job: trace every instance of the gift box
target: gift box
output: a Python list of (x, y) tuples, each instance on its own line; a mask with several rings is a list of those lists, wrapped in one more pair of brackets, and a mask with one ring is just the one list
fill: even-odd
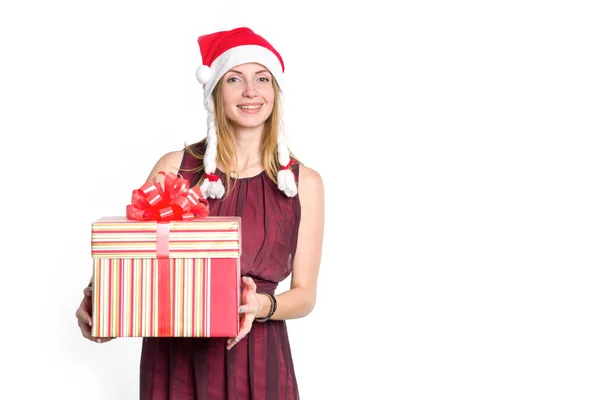
[(241, 239), (239, 217), (209, 217), (196, 221), (173, 221), (168, 223), (132, 221), (122, 217), (106, 217), (93, 222), (92, 228), (93, 285), (92, 337), (235, 337), (239, 329), (239, 303)]
[(92, 223), (91, 251), (93, 260), (92, 315), (92, 337), (236, 337), (239, 331), (241, 228), (241, 219), (237, 217), (209, 217), (207, 204), (197, 188), (188, 191), (188, 183), (169, 173), (162, 189), (156, 182), (146, 184), (133, 192), (132, 205), (127, 206), (127, 216), (103, 217)]

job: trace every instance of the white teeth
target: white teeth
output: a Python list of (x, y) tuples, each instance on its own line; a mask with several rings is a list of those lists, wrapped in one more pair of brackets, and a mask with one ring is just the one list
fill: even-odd
[(257, 109), (261, 107), (261, 105), (254, 105), (250, 106), (238, 106), (239, 108), (244, 109), (252, 110)]

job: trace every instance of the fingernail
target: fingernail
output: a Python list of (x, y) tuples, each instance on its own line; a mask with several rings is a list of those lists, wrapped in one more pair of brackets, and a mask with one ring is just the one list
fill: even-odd
[(92, 326), (92, 324), (91, 320), (88, 320), (87, 323), (89, 326)]
[(242, 313), (242, 309), (241, 306), (239, 309), (239, 313)]
[(97, 344), (98, 343), (101, 343), (101, 339), (96, 339)]
[(250, 281), (250, 278), (248, 277), (243, 278), (247, 281)]

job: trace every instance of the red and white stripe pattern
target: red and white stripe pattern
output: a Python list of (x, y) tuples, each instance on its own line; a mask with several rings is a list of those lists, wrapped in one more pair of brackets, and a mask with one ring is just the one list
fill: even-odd
[[(92, 252), (94, 259), (94, 272), (92, 323), (92, 335), (98, 337), (155, 337), (159, 336), (190, 337), (235, 337), (239, 330), (239, 307), (240, 263), (240, 223), (238, 217), (214, 220), (207, 216), (206, 223), (198, 225), (198, 221), (193, 222), (194, 226), (182, 227), (188, 223), (178, 222), (174, 230), (171, 225), (169, 245), (169, 256), (174, 258), (160, 260), (156, 258), (156, 242), (154, 246), (154, 258), (148, 257), (149, 240), (151, 227), (130, 221), (116, 222), (111, 219), (103, 219), (93, 225), (92, 242)], [(201, 243), (228, 242), (220, 248), (228, 251), (215, 252), (207, 245), (195, 251), (190, 243), (197, 243), (200, 235), (204, 239)], [(171, 252), (175, 232), (185, 233), (181, 252)], [(217, 253), (219, 257), (207, 256)]]
[[(210, 258), (239, 257), (241, 252), (240, 217), (207, 217), (201, 220), (179, 221), (173, 221), (169, 223), (169, 258)], [(156, 258), (157, 252), (158, 223), (154, 221), (134, 221), (128, 220), (124, 217), (106, 217), (100, 219), (92, 224), (92, 258)]]

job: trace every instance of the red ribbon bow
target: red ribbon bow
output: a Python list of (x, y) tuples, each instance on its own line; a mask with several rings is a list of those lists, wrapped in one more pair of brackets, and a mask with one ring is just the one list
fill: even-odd
[(286, 166), (282, 166), (281, 169), (281, 170), (285, 170), (289, 169), (294, 162), (293, 158), (292, 160), (291, 158), (289, 162)]
[(205, 174), (209, 181), (210, 182), (215, 182), (219, 180), (219, 176), (218, 176), (211, 172), (212, 173), (206, 174)]
[(165, 178), (162, 187), (157, 181), (157, 177), (153, 178), (152, 182), (147, 182), (138, 189), (135, 189), (132, 193), (131, 204), (127, 205), (126, 210), (127, 219), (143, 221), (159, 221), (186, 220), (206, 217), (209, 213), (208, 201), (203, 196), (198, 186), (196, 186), (190, 189), (188, 180), (178, 177), (171, 172), (167, 173), (160, 171), (157, 176), (162, 174)]

